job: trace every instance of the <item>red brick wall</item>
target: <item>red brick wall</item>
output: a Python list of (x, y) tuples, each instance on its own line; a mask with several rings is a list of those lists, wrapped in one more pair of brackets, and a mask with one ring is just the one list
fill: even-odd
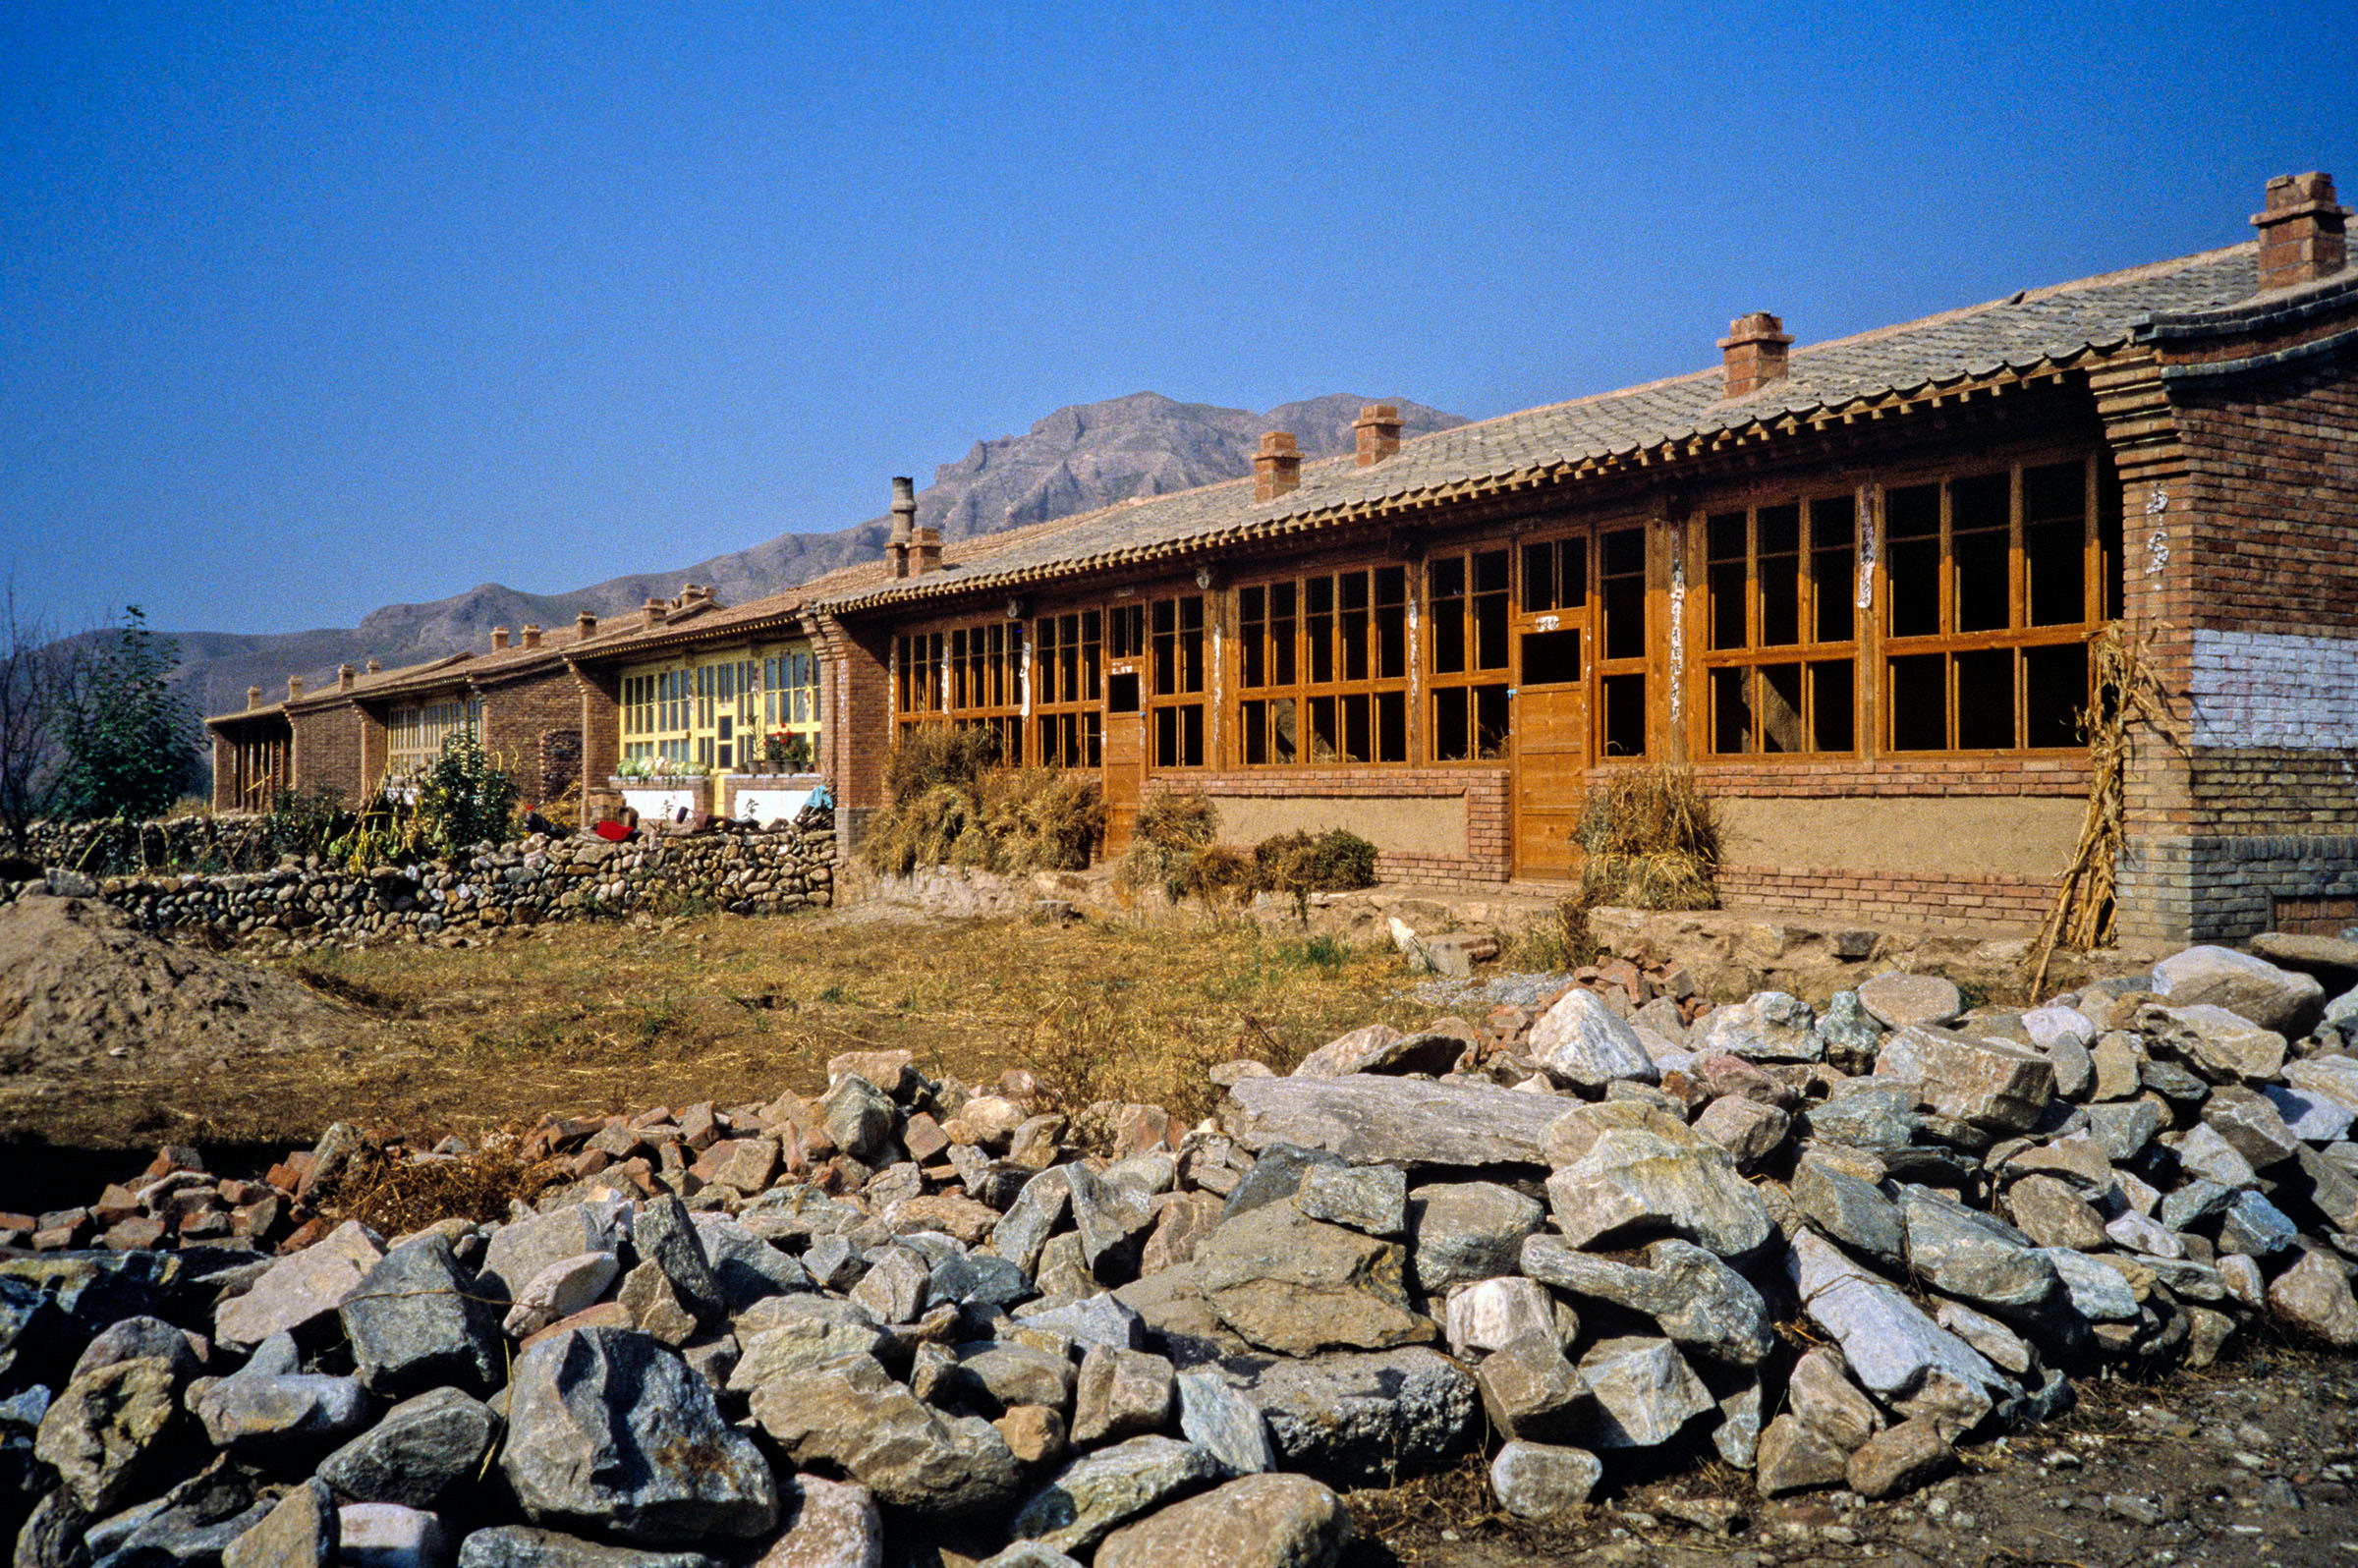
[(857, 810), (883, 806), (883, 763), (894, 738), (888, 626), (870, 626), (854, 630), (831, 618), (821, 619), (815, 643), (823, 663), (820, 771), (830, 777), (838, 805)]
[(2045, 919), (2054, 896), (2053, 885), (2044, 880), (2004, 876), (1954, 877), (1872, 873), (1835, 869), (1722, 866), (1716, 881), (1721, 903), (1807, 912), (1868, 924), (1886, 923), (2020, 931), (2035, 927)]
[[(516, 780), (526, 803), (539, 804), (551, 797), (542, 767), (545, 738), (557, 733), (572, 735), (578, 746), (584, 720), (580, 686), (569, 669), (560, 664), (548, 670), (484, 690), (481, 725), (482, 745)], [(559, 781), (559, 792), (573, 780)]]
[(323, 787), (332, 791), (348, 805), (359, 805), (367, 782), (363, 770), (366, 731), (373, 722), (355, 703), (345, 700), (289, 715), (294, 737), (293, 787), (305, 792)]

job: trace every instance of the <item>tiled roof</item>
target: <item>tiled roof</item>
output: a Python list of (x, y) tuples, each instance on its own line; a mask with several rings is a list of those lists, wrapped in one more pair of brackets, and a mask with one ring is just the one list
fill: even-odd
[(1299, 487), (1274, 501), (1256, 502), (1250, 478), (1132, 501), (1034, 528), (959, 542), (958, 559), (919, 579), (891, 580), (878, 565), (844, 570), (803, 587), (812, 604), (834, 611), (1024, 582), (1283, 533), (1423, 498), (1484, 489), (1598, 462), (1924, 389), (2061, 364), (2128, 342), (2141, 320), (2156, 313), (2213, 310), (2254, 294), (2256, 246), (2249, 244), (2081, 280), (1790, 352), (1788, 376), (1742, 400), (1725, 400), (1720, 367), (1435, 432), (1403, 443), (1396, 455), (1363, 469), (1348, 457), (1303, 466)]
[(601, 625), (599, 633), (572, 649), (568, 656), (582, 662), (598, 662), (684, 644), (723, 638), (797, 617), (805, 600), (805, 588), (799, 588), (725, 607), (711, 601), (671, 611), (664, 625), (645, 625), (643, 612), (633, 612), (637, 623), (608, 634)]

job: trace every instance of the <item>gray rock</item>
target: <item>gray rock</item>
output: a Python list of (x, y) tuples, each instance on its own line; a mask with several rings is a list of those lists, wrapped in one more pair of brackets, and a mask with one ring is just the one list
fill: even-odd
[(1032, 1298), (1036, 1293), (1028, 1274), (1013, 1262), (989, 1253), (949, 1255), (933, 1262), (929, 1276), (929, 1295), (937, 1302), (950, 1302), (963, 1306), (1010, 1308)]
[(135, 1493), (172, 1436), (176, 1417), (174, 1376), (170, 1361), (157, 1358), (137, 1358), (100, 1367), (69, 1382), (40, 1419), (34, 1445), (36, 1457), (55, 1470), (80, 1506), (91, 1515), (106, 1514)]
[(840, 1149), (854, 1158), (870, 1164), (890, 1140), (897, 1115), (891, 1098), (866, 1080), (853, 1074), (837, 1079), (817, 1107), (823, 1125)]
[(1545, 1211), (1537, 1201), (1493, 1183), (1431, 1183), (1409, 1191), (1406, 1211), (1413, 1250), (1410, 1261), (1413, 1288), (1428, 1295), (1442, 1295), (1452, 1286), (1515, 1272), (1523, 1240), (1543, 1227)]
[(633, 1225), (633, 1242), (642, 1260), (656, 1263), (687, 1311), (701, 1323), (712, 1322), (727, 1313), (727, 1304), (692, 1216), (679, 1199), (667, 1193), (645, 1202)]
[(397, 1396), (434, 1385), (455, 1384), (482, 1392), (495, 1386), (505, 1368), (505, 1348), (496, 1312), (459, 1265), (447, 1235), (428, 1231), (387, 1252), (341, 1303), (339, 1310), (363, 1384), (377, 1393)]
[(2269, 1284), (2267, 1292), (2268, 1307), (2278, 1318), (2340, 1349), (2358, 1348), (2358, 1298), (2354, 1294), (2344, 1265), (2323, 1251), (2310, 1250)]
[[(2150, 1006), (2139, 1009), (2135, 1022), (2155, 1051), (2177, 1057), (2209, 1083), (2265, 1082), (2277, 1078), (2285, 1064), (2286, 1036), (2222, 1007), (2206, 1003), (2171, 1007)], [(2141, 1080), (2154, 1084), (2151, 1062), (2140, 1066)]]
[(226, 1346), (247, 1349), (281, 1331), (302, 1331), (330, 1315), (384, 1255), (380, 1244), (359, 1221), (348, 1221), (317, 1243), (275, 1261), (247, 1293), (224, 1302), (215, 1310), (215, 1339)]
[(1998, 1133), (2023, 1133), (2037, 1124), (2054, 1094), (2054, 1070), (2045, 1057), (2027, 1047), (1999, 1041), (1972, 1039), (1961, 1034), (1925, 1025), (1894, 1030), (1884, 1040), (1875, 1065), (1876, 1076), (1916, 1083), (1926, 1102), (1937, 1112)]
[(1600, 1340), (1582, 1355), (1578, 1368), (1595, 1400), (1590, 1428), (1594, 1446), (1609, 1449), (1658, 1446), (1673, 1437), (1691, 1419), (1716, 1409), (1716, 1402), (1669, 1341), (1637, 1336)]
[(1243, 1478), (1162, 1509), (1108, 1536), (1092, 1558), (1095, 1568), (1332, 1568), (1353, 1536), (1351, 1517), (1333, 1491), (1305, 1476), (1266, 1475)]
[(1464, 1051), (1466, 1040), (1450, 1035), (1424, 1034), (1408, 1036), (1380, 1023), (1353, 1031), (1310, 1053), (1294, 1070), (1292, 1077), (1335, 1078), (1359, 1074), (1445, 1073), (1450, 1069)]
[(354, 1568), (446, 1568), (453, 1558), (450, 1531), (439, 1515), (395, 1504), (362, 1502), (339, 1509), (342, 1561)]
[(1808, 1005), (1783, 992), (1769, 990), (1755, 993), (1745, 1001), (1715, 1008), (1690, 1030), (1690, 1043), (1698, 1055), (1724, 1053), (1755, 1061), (1808, 1061), (1822, 1059), (1826, 1043), (1817, 1033), (1815, 1016)]
[(2059, 1037), (2040, 1048), (2053, 1068), (2056, 1094), (2074, 1101), (2087, 1101), (2092, 1095), (2097, 1082), (2094, 1060), (2088, 1047), (2068, 1037)]
[[(1065, 1413), (1072, 1411), (1079, 1378), (1070, 1357), (1025, 1344), (999, 1341), (985, 1341), (958, 1348), (956, 1364), (960, 1385), (1002, 1410), (1035, 1404)], [(1102, 1346), (1091, 1346), (1089, 1354), (1144, 1354), (1126, 1349), (1116, 1352)]]
[(2250, 1188), (2257, 1184), (2258, 1176), (2248, 1160), (2214, 1128), (2206, 1124), (2199, 1124), (2178, 1137), (2173, 1148), (2180, 1166), (2189, 1173), (2204, 1180), (2234, 1188)]
[(166, 1360), (176, 1378), (184, 1380), (200, 1373), (209, 1347), (203, 1338), (153, 1316), (140, 1315), (123, 1318), (104, 1327), (83, 1350), (66, 1380), (117, 1362), (144, 1358)]
[(1871, 1500), (1882, 1500), (1909, 1493), (1942, 1477), (1955, 1465), (1955, 1453), (1936, 1422), (1926, 1417), (1903, 1422), (1870, 1439), (1850, 1456), (1845, 1475), (1852, 1491)]
[(842, 1359), (763, 1383), (752, 1396), (752, 1414), (799, 1470), (817, 1466), (837, 1470), (870, 1488), (881, 1504), (931, 1517), (986, 1514), (1005, 1508), (1021, 1485), (1021, 1472), (1002, 1435), (979, 1417), (947, 1417), (928, 1408), (869, 1357)]
[(1342, 1079), (1247, 1078), (1231, 1087), (1218, 1114), (1223, 1130), (1246, 1149), (1258, 1151), (1276, 1142), (1326, 1150), (1356, 1164), (1477, 1166), (1544, 1163), (1540, 1141), (1562, 1107), (1554, 1098), (1488, 1087), (1360, 1075)]
[(1871, 1274), (1819, 1236), (1805, 1231), (1793, 1238), (1787, 1265), (1805, 1315), (1838, 1344), (1854, 1376), (1865, 1388), (1906, 1415), (1920, 1402), (1968, 1411), (1977, 1403), (1985, 1414), (1997, 1396), (2011, 1391), (2003, 1374), (1977, 1351), (1937, 1324), (1893, 1287)]
[(1532, 1027), (1528, 1047), (1533, 1061), (1560, 1086), (1596, 1091), (1615, 1081), (1658, 1082), (1658, 1070), (1630, 1025), (1606, 1007), (1601, 996), (1578, 985), (1565, 992)]
[(1766, 1244), (1772, 1230), (1758, 1194), (1743, 1181), (1728, 1153), (1672, 1122), (1664, 1126), (1611, 1128), (1597, 1135), (1584, 1153), (1548, 1178), (1544, 1190), (1558, 1226), (1573, 1245), (1628, 1243), (1667, 1235), (1687, 1239), (1724, 1257), (1748, 1256)]
[(2133, 1159), (2149, 1145), (2167, 1122), (2162, 1106), (2149, 1099), (2137, 1099), (2123, 1102), (2093, 1104), (2086, 1108), (2091, 1135), (2113, 1163), (2125, 1163)]
[(328, 1455), (318, 1468), (317, 1477), (344, 1498), (356, 1502), (382, 1502), (420, 1509), (436, 1508), (480, 1472), (482, 1460), (498, 1434), (499, 1422), (486, 1405), (456, 1388), (436, 1388), (393, 1406), (376, 1425)]
[(2017, 1180), (2004, 1195), (2008, 1211), (2015, 1224), (2039, 1247), (2099, 1251), (2108, 1243), (2103, 1219), (2072, 1186), (2052, 1176), (2036, 1175)]
[(1294, 1206), (1307, 1217), (1341, 1225), (1379, 1238), (1400, 1238), (1407, 1229), (1407, 1193), (1405, 1172), (1396, 1166), (1313, 1165), (1304, 1170), (1302, 1183), (1293, 1196)]
[(1086, 1265), (1095, 1278), (1117, 1283), (1135, 1275), (1139, 1242), (1154, 1218), (1146, 1194), (1131, 1186), (1103, 1181), (1082, 1166), (1067, 1166), (1070, 1208)]
[(2170, 1231), (2186, 1231), (2202, 1221), (2222, 1213), (2234, 1201), (2237, 1189), (2220, 1183), (2197, 1179), (2162, 1197), (2158, 1209), (2159, 1220)]
[(1937, 1324), (1962, 1340), (2002, 1370), (2018, 1377), (2029, 1373), (2037, 1358), (2028, 1343), (1996, 1319), (1958, 1303), (1945, 1301), (1937, 1308), (1935, 1317)]
[(2285, 1123), (2275, 1104), (2261, 1093), (2238, 1085), (2224, 1085), (2215, 1090), (2204, 1104), (2201, 1118), (2257, 1171), (2265, 1171), (2292, 1157), (2301, 1148), (2301, 1141)]
[(758, 1560), (754, 1568), (882, 1568), (884, 1542), (883, 1520), (873, 1496), (866, 1486), (829, 1481), (815, 1476), (791, 1478), (782, 1488), (786, 1530)]
[(1588, 1384), (1566, 1357), (1559, 1338), (1550, 1328), (1520, 1335), (1481, 1361), (1474, 1378), (1491, 1426), (1507, 1436), (1544, 1441), (1558, 1440), (1593, 1426), (1593, 1396)]
[(1903, 1186), (1900, 1198), (1910, 1270), (1934, 1288), (1983, 1306), (2018, 1312), (2034, 1308), (2054, 1294), (2058, 1283), (2054, 1266), (2020, 1230), (1918, 1185)]
[(1141, 1315), (1111, 1295), (1098, 1295), (1036, 1312), (1026, 1310), (1019, 1317), (1026, 1326), (1064, 1335), (1079, 1345), (1104, 1345), (1122, 1348), (1143, 1348)]
[(796, 1259), (738, 1222), (720, 1215), (696, 1215), (697, 1228), (727, 1312), (737, 1313), (769, 1296), (814, 1289), (810, 1273)]
[(624, 1276), (614, 1302), (627, 1314), (629, 1325), (675, 1349), (687, 1344), (698, 1333), (699, 1321), (659, 1264), (651, 1260), (640, 1263)]
[(1763, 1496), (1778, 1497), (1805, 1490), (1843, 1484), (1846, 1480), (1848, 1453), (1825, 1434), (1789, 1412), (1777, 1416), (1763, 1431), (1759, 1444), (1754, 1483)]
[(1039, 1541), (1017, 1541), (978, 1564), (974, 1568), (1083, 1568), (1077, 1560)]
[(1300, 1356), (1328, 1348), (1381, 1349), (1434, 1338), (1435, 1324), (1411, 1308), (1403, 1277), (1407, 1252), (1399, 1245), (1309, 1219), (1287, 1204), (1269, 1204), (1225, 1222), (1199, 1250), (1196, 1262), (1201, 1290), (1226, 1324), (1253, 1344)]
[(1084, 1356), (1075, 1392), (1071, 1437), (1076, 1446), (1090, 1447), (1160, 1431), (1169, 1420), (1174, 1396), (1173, 1368), (1164, 1357), (1146, 1352), (1093, 1345)]
[(2350, 1168), (2305, 1147), (2296, 1150), (2296, 1168), (2282, 1174), (2282, 1188), (2325, 1217), (2331, 1228), (2346, 1235), (2358, 1235), (2358, 1178)]
[[(611, 1252), (591, 1251), (555, 1260), (538, 1271), (517, 1291), (502, 1325), (511, 1336), (525, 1337), (597, 1303), (619, 1272), (618, 1259)], [(478, 1285), (479, 1294), (489, 1293)]]
[(748, 1392), (776, 1378), (804, 1371), (844, 1356), (880, 1354), (890, 1338), (866, 1310), (853, 1303), (813, 1295), (777, 1298), (739, 1319), (742, 1352), (725, 1382), (731, 1392)]
[(1792, 1121), (1785, 1111), (1745, 1095), (1731, 1094), (1715, 1098), (1693, 1123), (1696, 1134), (1725, 1150), (1741, 1170), (1749, 1171), (1764, 1162), (1783, 1147)]
[(1775, 1343), (1768, 1309), (1756, 1287), (1709, 1251), (1677, 1239), (1657, 1241), (1649, 1248), (1644, 1268), (1584, 1253), (1553, 1236), (1538, 1235), (1526, 1241), (1521, 1261), (1525, 1274), (1572, 1294), (1598, 1299), (1653, 1317), (1670, 1339), (1724, 1363), (1751, 1367), (1765, 1359)]
[(1311, 1359), (1256, 1364), (1242, 1392), (1263, 1411), (1282, 1468), (1307, 1474), (1336, 1487), (1381, 1484), (1443, 1466), (1467, 1449), (1476, 1435), (1479, 1402), (1474, 1380), (1452, 1361), (1427, 1348), (1409, 1348), (1377, 1353), (1334, 1353)]
[(1491, 1491), (1502, 1509), (1519, 1518), (1544, 1520), (1556, 1518), (1587, 1503), (1602, 1474), (1601, 1461), (1585, 1449), (1509, 1439), (1493, 1459), (1488, 1471)]
[(1052, 1167), (1030, 1179), (991, 1234), (987, 1247), (993, 1255), (1017, 1264), (1028, 1274), (1036, 1269), (1043, 1245), (1070, 1211), (1070, 1167)]
[(1806, 1155), (1796, 1167), (1791, 1190), (1794, 1203), (1804, 1216), (1837, 1241), (1886, 1266), (1903, 1266), (1905, 1260), (1905, 1227), (1897, 1204), (1876, 1184)]
[(597, 1543), (544, 1529), (509, 1525), (477, 1530), (467, 1537), (461, 1547), (457, 1568), (723, 1568), (719, 1560), (695, 1551), (643, 1549)]
[(513, 1302), (529, 1282), (553, 1263), (590, 1252), (614, 1253), (616, 1246), (604, 1215), (587, 1204), (572, 1204), (535, 1217), (501, 1224), (489, 1237), (477, 1274), (477, 1285), (483, 1294)]
[(2358, 1121), (2358, 1107), (2340, 1100), (2298, 1089), (2270, 1084), (2259, 1091), (2277, 1111), (2289, 1130), (2299, 1139), (2312, 1144), (2330, 1144), (2348, 1137), (2353, 1123)]
[(1871, 1400), (1850, 1380), (1838, 1355), (1824, 1346), (1813, 1348), (1797, 1360), (1788, 1377), (1786, 1400), (1792, 1415), (1846, 1454), (1856, 1449), (1882, 1427), (1882, 1419)]
[(2295, 1038), (2308, 1032), (2324, 1014), (2325, 988), (2314, 976), (2287, 971), (2257, 957), (2215, 946), (2192, 946), (2156, 964), (2152, 990), (2178, 1008), (2210, 1003), (2235, 1014), (2262, 1028)]
[(2240, 1191), (2221, 1213), (2218, 1242), (2221, 1252), (2241, 1253), (2256, 1259), (2269, 1259), (2299, 1244), (2299, 1228), (2271, 1202), (2255, 1191)]
[(2103, 1262), (2070, 1249), (2055, 1249), (2044, 1254), (2060, 1279), (2075, 1313), (2090, 1322), (2133, 1322), (2139, 1315), (2137, 1298), (2121, 1273)]
[(1207, 1372), (1180, 1372), (1176, 1379), (1180, 1431), (1187, 1440), (1212, 1455), (1229, 1475), (1267, 1473), (1276, 1466), (1266, 1426), (1259, 1407), (1215, 1373)]
[(1855, 1079), (1837, 1086), (1834, 1097), (1802, 1113), (1806, 1137), (1872, 1150), (1905, 1149), (1913, 1141), (1920, 1119), (1915, 1109), (1916, 1092), (1912, 1085), (1885, 1083), (1870, 1079)]
[(1026, 1502), (1013, 1521), (1013, 1534), (1066, 1552), (1088, 1550), (1121, 1524), (1216, 1483), (1222, 1467), (1210, 1454), (1189, 1442), (1158, 1436), (1139, 1436), (1077, 1459)]
[(849, 1299), (883, 1323), (911, 1323), (917, 1321), (929, 1298), (931, 1269), (926, 1260), (907, 1247), (886, 1247), (874, 1256), (867, 1272), (849, 1293)]
[(212, 1443), (241, 1455), (281, 1453), (300, 1448), (318, 1449), (335, 1446), (366, 1427), (374, 1417), (375, 1405), (358, 1378), (317, 1374), (257, 1372), (252, 1367), (209, 1387), (193, 1404)]
[(1444, 1329), (1452, 1353), (1462, 1357), (1494, 1351), (1526, 1333), (1554, 1334), (1558, 1305), (1548, 1290), (1535, 1279), (1513, 1276), (1476, 1282), (1451, 1290), (1446, 1299)]
[(1856, 988), (1859, 1001), (1877, 1020), (1891, 1029), (1913, 1026), (1945, 1026), (1953, 1023), (1963, 1010), (1963, 997), (1954, 983), (1940, 977), (1892, 972), (1871, 978)]
[(1863, 1072), (1870, 1069), (1883, 1033), (1882, 1027), (1861, 1003), (1855, 991), (1847, 990), (1834, 992), (1815, 1026), (1823, 1057), (1845, 1072)]
[(1711, 1431), (1713, 1448), (1724, 1462), (1739, 1470), (1750, 1470), (1756, 1466), (1764, 1417), (1764, 1386), (1758, 1375), (1747, 1375), (1719, 1399), (1719, 1420)]
[(339, 1515), (326, 1486), (315, 1479), (294, 1488), (255, 1525), (232, 1541), (220, 1556), (221, 1568), (336, 1568), (342, 1540)]
[(748, 1539), (769, 1532), (778, 1518), (778, 1490), (768, 1466), (751, 1440), (721, 1419), (708, 1384), (677, 1354), (646, 1335), (619, 1328), (562, 1330), (523, 1353), (514, 1366), (501, 1465), (520, 1505), (533, 1522), (553, 1527), (591, 1528), (638, 1544), (678, 1545), (716, 1537)]
[[(2294, 1090), (2334, 1101), (2358, 1113), (2358, 1056), (2339, 1053), (2326, 1053), (2288, 1063), (2283, 1072), (2284, 1081)], [(2349, 996), (2337, 999), (2333, 1005), (2337, 1008), (2349, 1003), (2349, 1018), (2358, 1019), (2358, 990)]]
[(2022, 1027), (2034, 1047), (2051, 1053), (2058, 1044), (2069, 1043), (2085, 1050), (2094, 1044), (2100, 1033), (2094, 1021), (2074, 1007), (2052, 1003), (2024, 1012), (2022, 1016)]
[(168, 1564), (194, 1568), (218, 1562), (224, 1552), (271, 1514), (273, 1503), (255, 1499), (248, 1479), (232, 1471), (213, 1470), (182, 1483), (164, 1496), (91, 1525), (83, 1541), (100, 1568), (133, 1568)]

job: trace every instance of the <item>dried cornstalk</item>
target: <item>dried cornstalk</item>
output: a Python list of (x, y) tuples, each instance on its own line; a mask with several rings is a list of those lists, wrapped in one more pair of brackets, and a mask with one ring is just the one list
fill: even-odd
[(2060, 945), (2083, 951), (2109, 944), (2115, 931), (2118, 862), (2125, 840), (2126, 788), (2134, 729), (2140, 727), (2183, 746), (2148, 655), (2158, 627), (2132, 639), (2116, 621), (2104, 627), (2090, 642), (2093, 703), (2081, 713), (2081, 729), (2089, 748), (2091, 770), (2089, 797), (2079, 837), (2049, 913), (2027, 958), (2033, 999), (2043, 993), (2053, 953)]

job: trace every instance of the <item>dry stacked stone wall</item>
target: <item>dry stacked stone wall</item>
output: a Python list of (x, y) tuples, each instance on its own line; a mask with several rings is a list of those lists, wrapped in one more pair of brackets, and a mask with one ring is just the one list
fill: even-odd
[[(786, 827), (649, 838), (618, 845), (591, 838), (533, 838), (443, 862), (351, 869), (313, 857), (252, 872), (125, 875), (91, 878), (69, 869), (51, 869), (43, 880), (52, 891), (102, 897), (151, 930), (204, 930), (231, 940), (276, 936), (304, 941), (448, 936), (484, 928), (564, 920), (710, 909), (742, 914), (772, 914), (833, 903), (837, 854), (831, 826)], [(0, 884), (0, 900), (12, 899), (36, 881)]]

